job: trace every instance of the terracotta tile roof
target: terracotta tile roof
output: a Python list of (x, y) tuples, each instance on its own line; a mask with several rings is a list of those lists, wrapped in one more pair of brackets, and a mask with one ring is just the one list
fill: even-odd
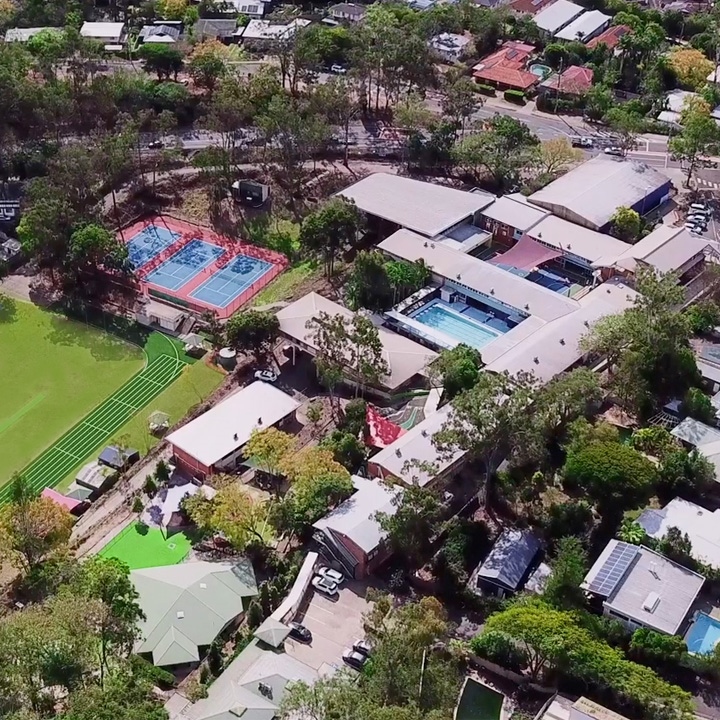
[(501, 66), (496, 66), (474, 72), (474, 77), (481, 80), (498, 83), (510, 87), (525, 90), (531, 87), (539, 81), (539, 77), (529, 72)]
[(503, 84), (521, 89), (530, 87), (538, 82), (538, 77), (524, 69), (529, 58), (536, 51), (534, 46), (515, 41), (506, 41), (499, 50), (479, 62), (474, 68), (474, 77), (479, 79)]
[(508, 5), (509, 9), (516, 13), (534, 15), (550, 5), (557, 0), (515, 0)]
[(593, 78), (593, 71), (589, 68), (578, 66), (569, 66), (560, 76), (556, 73), (541, 84), (543, 88), (555, 90), (559, 89), (564, 94), (573, 94), (577, 95), (584, 94), (591, 87)]
[(630, 27), (623, 25), (619, 25), (610, 27), (596, 37), (588, 41), (586, 45), (590, 50), (596, 47), (600, 44), (605, 44), (608, 48), (612, 49), (617, 46), (623, 36), (631, 31)]

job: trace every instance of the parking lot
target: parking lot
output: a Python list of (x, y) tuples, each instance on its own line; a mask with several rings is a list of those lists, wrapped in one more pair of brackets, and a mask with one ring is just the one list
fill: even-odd
[(311, 631), (313, 638), (311, 643), (306, 645), (290, 638), (286, 641), (285, 646), (287, 653), (322, 673), (331, 672), (333, 667), (343, 667), (342, 654), (345, 649), (352, 646), (353, 642), (364, 637), (363, 616), (372, 606), (364, 599), (368, 583), (356, 581), (346, 581), (340, 589), (339, 596), (333, 600), (311, 589), (304, 605), (297, 614), (295, 621), (302, 623)]

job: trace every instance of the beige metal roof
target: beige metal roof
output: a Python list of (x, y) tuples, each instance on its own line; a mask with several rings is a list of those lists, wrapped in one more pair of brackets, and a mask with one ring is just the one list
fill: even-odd
[(392, 255), (409, 261), (424, 260), (434, 273), (511, 307), (523, 313), (536, 316), (546, 321), (550, 321), (574, 311), (580, 306), (573, 300), (481, 260), (453, 250), (407, 230), (399, 230), (379, 244), (379, 249)]
[(385, 173), (375, 173), (342, 190), (338, 195), (353, 200), (359, 209), (365, 212), (430, 237), (437, 235), (489, 205), (496, 197), (487, 193), (471, 193), (431, 183)]
[[(459, 450), (447, 457), (441, 457), (433, 442), (433, 437), (444, 425), (452, 409), (451, 405), (447, 405), (421, 422), (371, 458), (370, 462), (382, 468), (384, 476), (390, 475), (411, 484), (426, 485), (437, 475), (441, 474), (466, 454), (464, 451)], [(407, 468), (405, 464), (414, 462), (436, 465), (437, 473), (431, 473), (417, 467)]]
[[(584, 354), (579, 345), (580, 341), (600, 318), (622, 312), (633, 304), (637, 292), (620, 283), (607, 282), (594, 290), (580, 300), (580, 308), (574, 312), (546, 324), (535, 332), (489, 362), (485, 369), (494, 372), (507, 372), (515, 374), (521, 371), (532, 372), (540, 382), (545, 383), (551, 380), (554, 376), (567, 370), (575, 364)], [(521, 327), (528, 321), (524, 321), (517, 327)], [(483, 353), (483, 357), (488, 360), (487, 353)]]
[[(437, 353), (405, 337), (390, 331), (382, 327), (378, 327), (378, 335), (383, 347), (383, 357), (390, 369), (390, 375), (382, 379), (383, 386), (392, 389), (398, 387), (422, 371), (437, 357)], [(307, 322), (324, 312), (332, 316), (341, 315), (351, 319), (355, 314), (346, 308), (316, 293), (312, 292), (277, 312), (281, 332), (287, 336), (294, 339), (313, 350), (315, 346), (312, 338), (313, 332), (307, 328)]]
[(205, 466), (211, 466), (240, 448), (247, 442), (253, 430), (267, 428), (274, 425), (295, 411), (301, 403), (267, 382), (256, 381), (237, 392), (169, 435), (167, 439), (171, 444), (189, 454)]
[(548, 211), (525, 202), (521, 202), (509, 196), (502, 196), (482, 211), (482, 215), (486, 217), (524, 232), (539, 222), (548, 215)]
[(527, 230), (526, 234), (538, 241), (560, 250), (570, 256), (575, 255), (589, 264), (593, 264), (606, 258), (613, 259), (630, 248), (627, 243), (610, 236), (578, 225), (553, 215), (548, 215)]
[(670, 187), (670, 180), (658, 170), (638, 161), (599, 155), (578, 166), (529, 197), (531, 202), (554, 212), (562, 208), (578, 217), (578, 222), (584, 221), (597, 230), (608, 224), (619, 206), (632, 207), (656, 190), (664, 186)]

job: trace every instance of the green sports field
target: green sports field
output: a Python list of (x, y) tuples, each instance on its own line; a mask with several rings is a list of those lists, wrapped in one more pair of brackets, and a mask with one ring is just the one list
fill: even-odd
[(177, 564), (183, 561), (190, 551), (192, 544), (192, 537), (184, 532), (172, 533), (169, 538), (165, 537), (160, 529), (148, 527), (139, 523), (134, 523), (126, 528), (98, 553), (103, 557), (114, 557), (127, 563), (131, 570)]
[(0, 474), (0, 484), (6, 482), (13, 473), (21, 470), (81, 418), (143, 368), (145, 357), (142, 349), (89, 326), (71, 321), (59, 314), (44, 311), (29, 303), (16, 302), (11, 312), (0, 316)]
[[(38, 308), (18, 301), (10, 311), (0, 315), (0, 416), (0, 486), (0, 503), (6, 499), (9, 487), (5, 484), (13, 473), (21, 471), (36, 489), (56, 486), (74, 473), (108, 442), (141, 416), (146, 423), (147, 408), (159, 395), (173, 401), (172, 414), (180, 416), (215, 388), (222, 378), (209, 368), (189, 381), (191, 394), (186, 390), (171, 397), (165, 394), (191, 361), (185, 357), (180, 343), (159, 333), (144, 333), (135, 327), (111, 320), (105, 331)], [(130, 337), (136, 345), (123, 339)]]

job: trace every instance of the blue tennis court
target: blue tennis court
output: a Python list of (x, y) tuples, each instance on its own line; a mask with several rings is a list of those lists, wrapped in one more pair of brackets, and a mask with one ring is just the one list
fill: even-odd
[(180, 233), (174, 232), (166, 228), (155, 225), (148, 225), (140, 232), (131, 238), (127, 243), (129, 259), (134, 268), (140, 268), (172, 244), (181, 237)]
[(220, 246), (193, 239), (159, 266), (144, 279), (148, 282), (170, 290), (176, 290), (220, 257), (224, 251)]
[(240, 254), (236, 256), (233, 260), (194, 290), (189, 296), (218, 308), (223, 308), (227, 306), (248, 288), (272, 269), (273, 265), (263, 260)]

